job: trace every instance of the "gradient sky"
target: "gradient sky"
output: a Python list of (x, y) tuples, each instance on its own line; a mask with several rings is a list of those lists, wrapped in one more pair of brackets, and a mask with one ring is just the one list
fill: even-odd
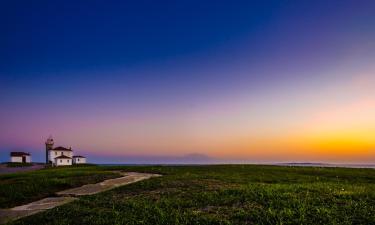
[(91, 162), (107, 163), (170, 162), (317, 162), (375, 163), (375, 1), (352, 0), (228, 1), (37, 1), (15, 1), (0, 2), (0, 161), (7, 161), (11, 150), (31, 151), (35, 161), (43, 161), (44, 140), (52, 133), (57, 145), (72, 146), (76, 153), (86, 155)]

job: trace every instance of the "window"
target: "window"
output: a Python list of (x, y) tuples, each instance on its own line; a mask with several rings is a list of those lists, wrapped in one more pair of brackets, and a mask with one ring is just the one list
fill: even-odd
[(55, 155), (57, 155), (57, 152), (55, 152)]
[(69, 163), (69, 160), (66, 161)]
[(80, 161), (79, 157), (77, 160)]
[(63, 152), (61, 152), (61, 155), (63, 155)]
[(62, 163), (62, 160), (60, 160), (60, 163)]

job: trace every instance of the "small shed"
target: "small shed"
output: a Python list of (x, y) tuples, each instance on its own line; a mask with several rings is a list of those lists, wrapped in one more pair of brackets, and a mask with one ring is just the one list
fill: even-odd
[(54, 161), (54, 165), (57, 166), (63, 166), (72, 165), (72, 158), (69, 157), (64, 155), (60, 155), (62, 156), (55, 157)]
[(85, 164), (86, 162), (86, 157), (82, 156), (73, 156), (73, 163), (76, 164)]
[(11, 152), (10, 154), (11, 162), (14, 163), (31, 163), (31, 158), (30, 153), (22, 152)]

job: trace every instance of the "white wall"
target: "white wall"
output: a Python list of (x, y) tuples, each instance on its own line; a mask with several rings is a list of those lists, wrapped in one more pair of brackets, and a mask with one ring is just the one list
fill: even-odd
[[(11, 162), (20, 163), (22, 163), (22, 161), (23, 163), (22, 156), (12, 156), (11, 158)], [(31, 157), (29, 156), (25, 156), (26, 158), (26, 163), (31, 163)]]
[(22, 163), (22, 156), (12, 156), (11, 158), (11, 162), (20, 163)]
[(76, 164), (85, 164), (86, 162), (86, 158), (82, 158), (78, 157), (79, 158), (73, 158), (73, 163)]
[(72, 159), (55, 159), (55, 166), (63, 166), (72, 165)]
[(55, 162), (55, 158), (59, 156), (64, 155), (72, 158), (73, 156), (73, 152), (71, 151), (63, 151), (53, 150), (49, 150), (48, 156), (49, 160), (49, 161), (54, 162)]

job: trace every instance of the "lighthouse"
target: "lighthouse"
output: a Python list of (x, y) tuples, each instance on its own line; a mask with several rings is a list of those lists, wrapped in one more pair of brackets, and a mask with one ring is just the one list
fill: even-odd
[(45, 143), (46, 147), (46, 164), (50, 163), (49, 162), (48, 158), (49, 150), (52, 150), (53, 149), (54, 141), (52, 137), (53, 136), (50, 136)]

